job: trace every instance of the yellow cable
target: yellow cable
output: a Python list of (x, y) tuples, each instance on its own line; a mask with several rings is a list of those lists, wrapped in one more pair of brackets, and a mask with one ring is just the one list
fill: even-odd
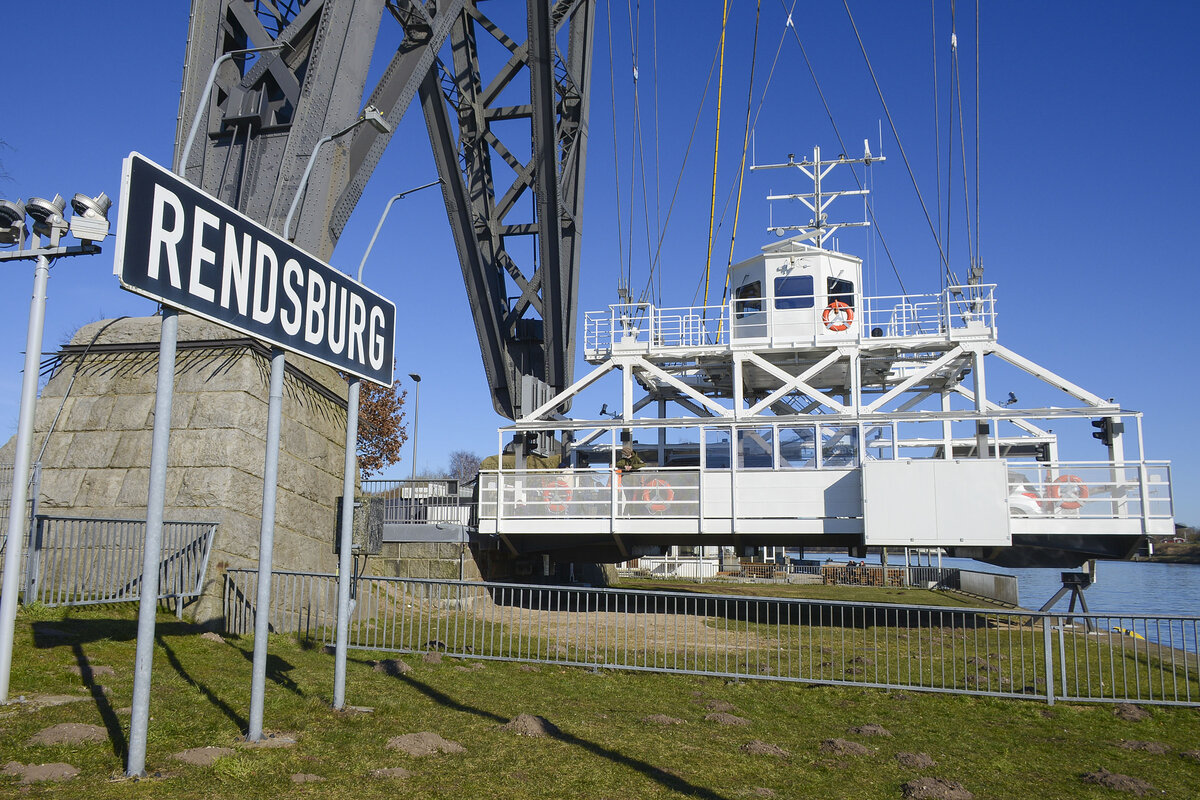
[(712, 248), (713, 233), (715, 221), (715, 207), (720, 125), (722, 102), (723, 74), (726, 27), (728, 18), (728, 0), (724, 1), (720, 47), (720, 61), (718, 81), (718, 88), (716, 134), (714, 150), (712, 188), (710, 207), (710, 216), (705, 273), (703, 306), (707, 307)]

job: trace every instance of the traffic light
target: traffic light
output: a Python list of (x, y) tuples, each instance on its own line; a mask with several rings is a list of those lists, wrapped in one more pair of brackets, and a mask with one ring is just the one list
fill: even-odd
[(1112, 446), (1114, 435), (1123, 433), (1124, 428), (1123, 423), (1115, 421), (1113, 418), (1106, 417), (1091, 422), (1092, 427), (1098, 429), (1092, 433), (1093, 438), (1097, 439), (1107, 446)]

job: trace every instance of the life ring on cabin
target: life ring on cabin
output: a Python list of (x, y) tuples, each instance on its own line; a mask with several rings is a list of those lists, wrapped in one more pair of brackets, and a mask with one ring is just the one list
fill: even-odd
[(665, 481), (656, 478), (646, 482), (642, 495), (642, 499), (648, 506), (649, 510), (653, 513), (664, 513), (668, 508), (668, 504), (674, 501), (674, 493), (672, 487)]
[(1082, 505), (1082, 501), (1089, 497), (1089, 491), (1087, 486), (1078, 476), (1071, 474), (1062, 474), (1049, 486), (1049, 494), (1051, 498), (1060, 500), (1059, 506), (1064, 509), (1079, 509)]
[(847, 330), (854, 320), (854, 312), (852, 307), (842, 301), (834, 300), (824, 310), (822, 314), (822, 320), (829, 331), (840, 332)]
[(571, 489), (565, 478), (558, 478), (547, 485), (542, 491), (544, 499), (550, 512), (556, 514), (566, 513), (568, 503), (573, 499)]

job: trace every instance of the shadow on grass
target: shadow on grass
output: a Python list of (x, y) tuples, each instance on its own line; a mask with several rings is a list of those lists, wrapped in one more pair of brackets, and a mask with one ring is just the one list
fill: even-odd
[[(591, 741), (560, 731), (550, 735), (554, 738), (567, 744), (581, 748), (596, 756), (635, 770), (666, 788), (689, 796), (714, 800), (726, 800), (722, 796), (705, 787), (695, 785), (678, 776), (654, 765)], [(477, 707), (467, 705), (436, 689), (405, 674), (393, 674), (394, 677), (443, 706), (459, 712), (466, 713), (502, 724), (509, 722), (509, 718)]]
[(72, 643), (72, 650), (79, 668), (83, 684), (95, 702), (108, 734), (115, 755), (122, 760), (126, 759), (128, 746), (121, 723), (104, 692), (104, 687), (96, 683), (91, 664), (80, 643)]
[(157, 640), (171, 665), (185, 682), (198, 690), (204, 697), (224, 714), (236, 725), (239, 732), (244, 731), (248, 728), (248, 721), (239, 714), (206, 685), (192, 677), (185, 668), (174, 651), (162, 637), (158, 635)]
[[(266, 678), (300, 697), (305, 697), (304, 693), (296, 682), (285, 673), (295, 668), (293, 664), (276, 655), (267, 653), (265, 674)], [(253, 650), (238, 649), (247, 661), (253, 662)]]

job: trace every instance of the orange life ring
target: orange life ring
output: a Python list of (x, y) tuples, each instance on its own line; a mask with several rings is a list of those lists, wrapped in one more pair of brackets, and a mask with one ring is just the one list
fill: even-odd
[(822, 320), (829, 331), (840, 332), (847, 330), (854, 320), (854, 312), (852, 307), (842, 301), (834, 300), (823, 310)]
[(648, 506), (650, 511), (654, 513), (664, 513), (668, 508), (668, 504), (674, 500), (674, 493), (672, 487), (665, 481), (656, 478), (646, 482), (642, 495), (642, 499)]
[(1049, 487), (1049, 496), (1055, 499), (1061, 499), (1060, 507), (1064, 509), (1079, 509), (1082, 505), (1082, 501), (1089, 497), (1089, 491), (1087, 486), (1078, 476), (1071, 474), (1064, 474), (1057, 477)]
[(543, 490), (543, 497), (551, 513), (560, 514), (565, 513), (567, 509), (567, 504), (571, 501), (572, 493), (568, 482), (563, 478), (558, 478), (547, 485)]

